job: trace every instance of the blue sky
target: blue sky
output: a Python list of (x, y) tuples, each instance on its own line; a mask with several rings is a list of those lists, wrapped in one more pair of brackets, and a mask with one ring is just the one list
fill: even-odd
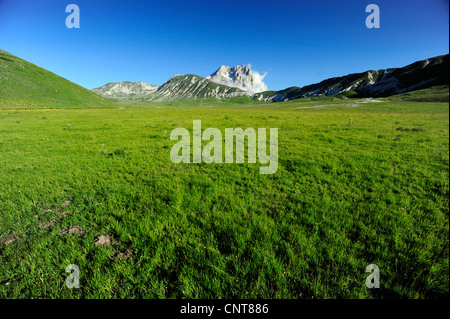
[[(115, 0), (0, 0), (0, 48), (90, 89), (110, 82), (125, 81), (143, 81), (153, 84), (161, 84), (173, 75), (193, 73), (204, 76), (211, 74), (221, 65), (251, 64), (253, 69), (261, 73), (268, 72), (265, 82), (272, 91), (291, 86), (302, 86), (318, 82), (326, 78), (374, 69), (403, 66), (415, 61), (449, 52), (449, 31), (448, 0), (348, 0), (300, 1), (274, 0), (270, 1), (200, 0), (123, 1)], [(366, 6), (373, 2), (380, 7), (381, 29), (369, 29), (365, 26)], [(80, 7), (81, 29), (69, 29), (65, 27), (66, 7), (71, 2)]]

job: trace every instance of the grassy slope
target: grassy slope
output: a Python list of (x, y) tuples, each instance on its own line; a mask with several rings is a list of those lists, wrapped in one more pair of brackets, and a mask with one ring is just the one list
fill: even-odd
[(426, 102), (449, 102), (449, 85), (444, 85), (442, 86), (437, 86), (425, 89), (417, 90), (409, 92), (396, 95), (388, 98), (389, 100), (396, 101), (403, 101)]
[(86, 89), (56, 75), (19, 58), (4, 51), (0, 50), (0, 108), (68, 108), (105, 107), (112, 106), (114, 103)]
[[(91, 297), (112, 298), (141, 297), (164, 298), (178, 297), (231, 298), (318, 298), (425, 297), (448, 296), (449, 244), (448, 208), (449, 190), (449, 132), (448, 103), (385, 102), (356, 104), (350, 99), (280, 103), (249, 107), (196, 108), (192, 107), (132, 107), (120, 109), (0, 111), (0, 240), (16, 236), (14, 243), (0, 245), (0, 297)], [(192, 128), (192, 119), (201, 119), (203, 128), (250, 127), (279, 127), (279, 169), (275, 175), (265, 176), (258, 173), (259, 164), (173, 164), (170, 160), (170, 131), (177, 127)], [(81, 289), (70, 290), (64, 286), (65, 268), (70, 262), (79, 265), (81, 270)], [(381, 272), (381, 290), (365, 289), (365, 267), (372, 263), (379, 264)], [(39, 224), (61, 215), (52, 205), (66, 200), (73, 202), (63, 210), (75, 211), (48, 229), (40, 228)], [(115, 244), (105, 247), (94, 246), (94, 238), (102, 233), (114, 236)], [(135, 249), (133, 259), (112, 261), (110, 256), (129, 248)], [(60, 235), (60, 229), (79, 224), (85, 235)], [(44, 214), (41, 209), (54, 209)]]

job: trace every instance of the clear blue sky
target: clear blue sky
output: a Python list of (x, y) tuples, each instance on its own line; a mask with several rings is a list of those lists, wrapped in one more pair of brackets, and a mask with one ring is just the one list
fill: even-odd
[[(269, 89), (276, 90), (292, 86), (302, 86), (320, 81), (326, 78), (373, 69), (404, 66), (417, 60), (448, 53), (449, 49), (449, 28), (448, 0), (348, 0), (300, 1), (274, 0), (270, 1), (224, 0), (140, 0), (0, 0), (0, 48), (42, 67), (89, 89), (111, 82), (122, 81), (145, 81), (152, 84), (161, 84), (172, 75), (193, 73), (207, 77), (221, 65), (251, 64), (253, 69), (261, 73), (268, 72), (265, 81)], [(71, 3), (78, 4), (81, 12), (81, 29), (69, 29), (65, 27), (66, 6)], [(381, 12), (381, 29), (367, 29), (365, 7), (371, 3), (378, 4)]]

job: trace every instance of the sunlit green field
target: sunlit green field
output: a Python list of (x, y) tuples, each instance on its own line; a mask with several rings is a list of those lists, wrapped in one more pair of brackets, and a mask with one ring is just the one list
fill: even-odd
[[(370, 100), (316, 101), (239, 105), (214, 104), (132, 105), (106, 109), (66, 109), (0, 110), (0, 298), (431, 298), (449, 296), (449, 103)], [(274, 175), (259, 175), (260, 164), (173, 164), (170, 159), (170, 149), (176, 143), (169, 138), (173, 128), (182, 127), (192, 130), (192, 120), (202, 120), (202, 128), (278, 128), (279, 150), (279, 169)], [(381, 274), (380, 289), (368, 289), (365, 285), (368, 264), (378, 264)], [(65, 283), (69, 263), (80, 267), (80, 288), (67, 289)], [(95, 244), (99, 235), (108, 235), (112, 243), (102, 246)]]

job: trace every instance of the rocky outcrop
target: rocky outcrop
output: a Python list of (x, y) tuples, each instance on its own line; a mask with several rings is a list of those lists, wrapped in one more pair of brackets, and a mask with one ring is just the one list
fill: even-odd
[(238, 88), (251, 93), (256, 93), (260, 92), (267, 91), (267, 85), (262, 81), (267, 74), (261, 75), (258, 72), (252, 71), (250, 67), (245, 65), (237, 65), (232, 68), (222, 65), (219, 69), (212, 74), (206, 78), (216, 83)]

